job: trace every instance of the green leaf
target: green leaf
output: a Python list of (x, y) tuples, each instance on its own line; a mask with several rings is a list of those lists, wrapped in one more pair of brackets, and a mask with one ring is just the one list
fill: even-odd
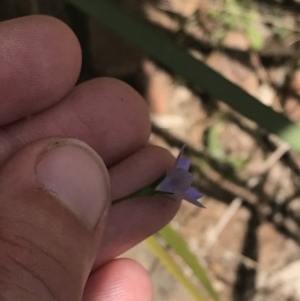
[(217, 159), (222, 161), (226, 160), (226, 155), (222, 148), (222, 147), (219, 140), (219, 136), (222, 129), (223, 125), (222, 123), (217, 123), (213, 125), (208, 129), (207, 138), (207, 146), (210, 153), (213, 157)]
[(158, 232), (159, 234), (172, 248), (183, 260), (191, 269), (202, 285), (213, 299), (213, 300), (218, 301), (220, 300), (218, 294), (214, 289), (205, 270), (198, 261), (196, 257), (190, 250), (187, 244), (180, 234), (176, 231), (169, 225), (168, 225)]
[(108, 27), (145, 51), (151, 56), (175, 73), (186, 79), (190, 84), (200, 86), (208, 93), (217, 99), (221, 99), (238, 112), (248, 118), (254, 121), (270, 132), (277, 135), (295, 149), (300, 151), (300, 125), (292, 122), (283, 115), (273, 110), (269, 107), (263, 104), (239, 87), (226, 79), (203, 62), (198, 60), (193, 57), (185, 50), (176, 45), (176, 43), (148, 23), (132, 14), (123, 10), (112, 1), (106, 0), (66, 0), (70, 3), (73, 4)]
[(230, 155), (230, 156), (227, 157), (227, 162), (231, 165), (237, 170), (241, 170), (245, 169), (247, 165), (248, 165), (251, 160), (251, 157), (244, 157), (246, 158), (239, 157), (235, 157)]
[(205, 301), (205, 299), (201, 294), (199, 291), (191, 281), (186, 277), (178, 266), (165, 250), (163, 249), (157, 240), (154, 236), (152, 236), (145, 240), (145, 242), (152, 252), (158, 257), (160, 261), (165, 267), (174, 277), (176, 279), (183, 285), (194, 299), (198, 301)]
[(251, 45), (254, 50), (260, 50), (262, 49), (264, 45), (264, 41), (262, 36), (259, 31), (251, 26), (246, 29), (246, 32), (248, 38), (249, 38)]

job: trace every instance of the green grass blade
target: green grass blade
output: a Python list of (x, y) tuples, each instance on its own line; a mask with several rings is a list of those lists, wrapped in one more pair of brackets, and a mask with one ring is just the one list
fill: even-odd
[(160, 261), (165, 267), (174, 277), (177, 281), (181, 283), (195, 300), (200, 301), (205, 301), (205, 299), (201, 294), (199, 291), (191, 281), (186, 277), (178, 266), (165, 250), (164, 250), (154, 236), (152, 236), (145, 240), (145, 241), (147, 245), (154, 254), (158, 257)]
[(123, 37), (138, 46), (167, 67), (173, 72), (181, 76), (190, 83), (201, 87), (214, 97), (222, 100), (238, 112), (256, 123), (270, 132), (277, 135), (295, 149), (300, 150), (300, 125), (292, 122), (283, 115), (266, 106), (239, 87), (232, 83), (200, 61), (195, 59), (184, 50), (178, 46), (169, 38), (149, 24), (137, 16), (122, 9), (112, 1), (106, 0), (67, 0), (67, 2), (73, 4)]
[(215, 301), (219, 301), (219, 295), (214, 289), (204, 268), (201, 266), (196, 257), (189, 249), (187, 244), (180, 234), (169, 225), (161, 229), (158, 233), (172, 248), (184, 261), (192, 270), (194, 274), (198, 279), (202, 285), (207, 291), (210, 295)]

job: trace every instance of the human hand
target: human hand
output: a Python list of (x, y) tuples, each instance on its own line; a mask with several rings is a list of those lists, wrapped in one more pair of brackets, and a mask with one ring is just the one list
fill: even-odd
[(120, 199), (153, 182), (174, 164), (174, 158), (163, 148), (147, 145), (150, 129), (148, 111), (144, 101), (132, 88), (117, 80), (105, 78), (94, 79), (74, 87), (81, 67), (81, 52), (77, 39), (68, 27), (52, 17), (30, 16), (0, 23), (0, 244), (0, 299), (7, 301), (61, 300), (66, 301), (151, 300), (151, 284), (147, 273), (135, 261), (114, 258), (163, 227), (177, 212), (180, 202), (158, 196), (131, 199), (110, 206), (112, 200)]

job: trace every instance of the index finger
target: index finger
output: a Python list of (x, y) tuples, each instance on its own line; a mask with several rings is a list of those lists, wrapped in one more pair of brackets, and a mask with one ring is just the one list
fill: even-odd
[(67, 25), (55, 18), (46, 16), (29, 16), (7, 21), (0, 23), (0, 121), (0, 125), (6, 124), (36, 113), (59, 101), (73, 88), (78, 78), (81, 66), (81, 52), (78, 40), (75, 35)]

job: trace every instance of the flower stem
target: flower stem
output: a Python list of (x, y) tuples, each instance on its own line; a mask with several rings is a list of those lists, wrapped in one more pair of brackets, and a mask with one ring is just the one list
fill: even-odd
[(170, 196), (171, 194), (155, 190), (157, 186), (165, 176), (165, 174), (163, 175), (149, 186), (143, 188), (129, 195), (118, 199), (113, 201), (113, 204), (119, 203), (128, 199), (139, 197), (144, 197), (149, 196), (160, 195), (171, 198)]

